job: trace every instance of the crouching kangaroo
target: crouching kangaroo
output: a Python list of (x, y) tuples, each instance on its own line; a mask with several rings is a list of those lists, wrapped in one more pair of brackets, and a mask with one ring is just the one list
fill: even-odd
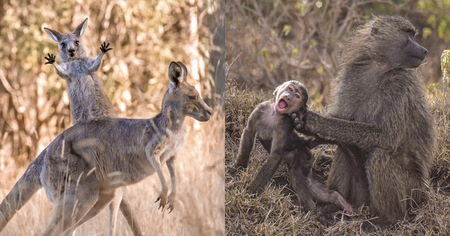
[[(81, 44), (80, 40), (85, 30), (87, 23), (86, 18), (71, 34), (63, 34), (47, 28), (44, 28), (49, 35), (58, 43), (61, 59), (61, 65), (55, 64), (55, 57), (49, 54), (47, 64), (54, 64), (57, 73), (66, 80), (70, 99), (73, 123), (75, 124), (88, 119), (100, 117), (115, 117), (116, 115), (112, 105), (103, 90), (101, 82), (94, 72), (100, 67), (102, 56), (112, 48), (108, 48), (108, 44), (102, 44), (100, 53), (95, 59), (86, 57)], [(0, 231), (4, 228), (9, 221), (14, 215), (34, 194), (38, 190), (42, 187), (40, 177), (47, 149), (44, 149), (30, 165), (11, 191), (5, 198), (0, 205)], [(140, 227), (131, 211), (128, 201), (125, 199), (117, 199), (120, 204), (120, 208), (128, 223), (132, 229), (135, 235), (142, 235)], [(114, 234), (115, 230), (117, 211), (116, 205), (110, 205), (110, 212), (109, 230), (108, 235)], [(120, 191), (118, 197), (124, 195)]]
[[(79, 123), (63, 132), (48, 146), (41, 175), (41, 181), (46, 191), (47, 196), (54, 204), (53, 215), (43, 235), (51, 235), (70, 234), (76, 227), (94, 216), (113, 199), (115, 189), (124, 186), (136, 183), (156, 172), (161, 184), (161, 191), (158, 198), (160, 208), (164, 209), (167, 204), (170, 211), (174, 209), (174, 201), (176, 192), (175, 165), (174, 161), (175, 155), (182, 145), (185, 136), (184, 127), (184, 120), (187, 115), (199, 121), (208, 121), (212, 113), (193, 86), (186, 83), (187, 69), (181, 62), (172, 62), (169, 67), (170, 86), (164, 96), (161, 111), (158, 115), (150, 119), (134, 119), (98, 118)], [(160, 166), (166, 162), (170, 173), (172, 189), (169, 196), (166, 182)]]

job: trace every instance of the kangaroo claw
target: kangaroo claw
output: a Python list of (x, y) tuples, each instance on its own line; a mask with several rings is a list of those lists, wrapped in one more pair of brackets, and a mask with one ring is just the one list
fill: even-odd
[(158, 209), (159, 210), (160, 208), (162, 212), (163, 211), (165, 207), (166, 206), (168, 201), (167, 196), (167, 192), (162, 192), (155, 202), (155, 203), (159, 201), (160, 201), (160, 203)]
[(101, 45), (100, 50), (103, 52), (101, 53), (105, 53), (109, 51), (110, 50), (112, 50), (112, 48), (108, 48), (110, 44), (110, 43), (103, 42)]
[(56, 56), (55, 56), (52, 54), (48, 53), (48, 57), (43, 57), (48, 61), (44, 64), (53, 64), (55, 61)]

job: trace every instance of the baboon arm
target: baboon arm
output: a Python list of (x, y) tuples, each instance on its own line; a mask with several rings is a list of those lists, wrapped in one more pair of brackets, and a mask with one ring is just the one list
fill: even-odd
[(100, 67), (102, 60), (102, 58), (105, 53), (104, 54), (101, 50), (97, 57), (93, 60), (92, 60), (90, 65), (88, 69), (89, 73), (97, 72)]
[(350, 121), (329, 117), (324, 117), (312, 111), (307, 111), (305, 118), (305, 129), (307, 133), (315, 135), (323, 139), (334, 143), (352, 145), (368, 151), (376, 147), (384, 149), (390, 149), (390, 145), (382, 130), (374, 126), (365, 123)]
[(256, 134), (256, 126), (255, 122), (256, 118), (255, 115), (251, 115), (248, 122), (247, 126), (244, 129), (242, 134), (236, 163), (235, 162), (235, 167), (242, 167), (247, 168), (248, 164), (250, 153), (254, 145), (254, 142)]
[(71, 78), (67, 72), (67, 71), (64, 66), (62, 66), (58, 64), (56, 62), (52, 64), (54, 65), (54, 66), (57, 74), (62, 78), (67, 80), (68, 82), (72, 79)]
[(264, 163), (249, 187), (249, 191), (252, 193), (261, 193), (264, 188), (264, 187), (270, 180), (278, 168), (282, 160), (282, 156), (283, 154), (282, 150), (273, 147), (272, 151), (267, 159)]

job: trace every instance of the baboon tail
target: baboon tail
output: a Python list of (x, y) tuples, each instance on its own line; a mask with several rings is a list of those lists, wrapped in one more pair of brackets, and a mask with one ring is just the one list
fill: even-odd
[(25, 205), (34, 194), (38, 190), (42, 187), (40, 180), (40, 175), (42, 168), (45, 154), (47, 153), (45, 148), (38, 156), (30, 165), (12, 189), (4, 199), (0, 205), (0, 232), (2, 230), (15, 214), (18, 211)]

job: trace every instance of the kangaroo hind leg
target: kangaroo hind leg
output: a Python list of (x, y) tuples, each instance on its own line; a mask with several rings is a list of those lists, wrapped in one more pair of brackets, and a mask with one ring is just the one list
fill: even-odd
[(82, 181), (78, 182), (75, 180), (67, 183), (64, 190), (61, 194), (58, 199), (56, 199), (53, 211), (53, 215), (44, 232), (42, 235), (61, 235), (64, 231), (64, 235), (69, 235), (77, 227), (72, 227), (84, 217), (98, 201), (99, 195), (98, 183), (95, 181)]

